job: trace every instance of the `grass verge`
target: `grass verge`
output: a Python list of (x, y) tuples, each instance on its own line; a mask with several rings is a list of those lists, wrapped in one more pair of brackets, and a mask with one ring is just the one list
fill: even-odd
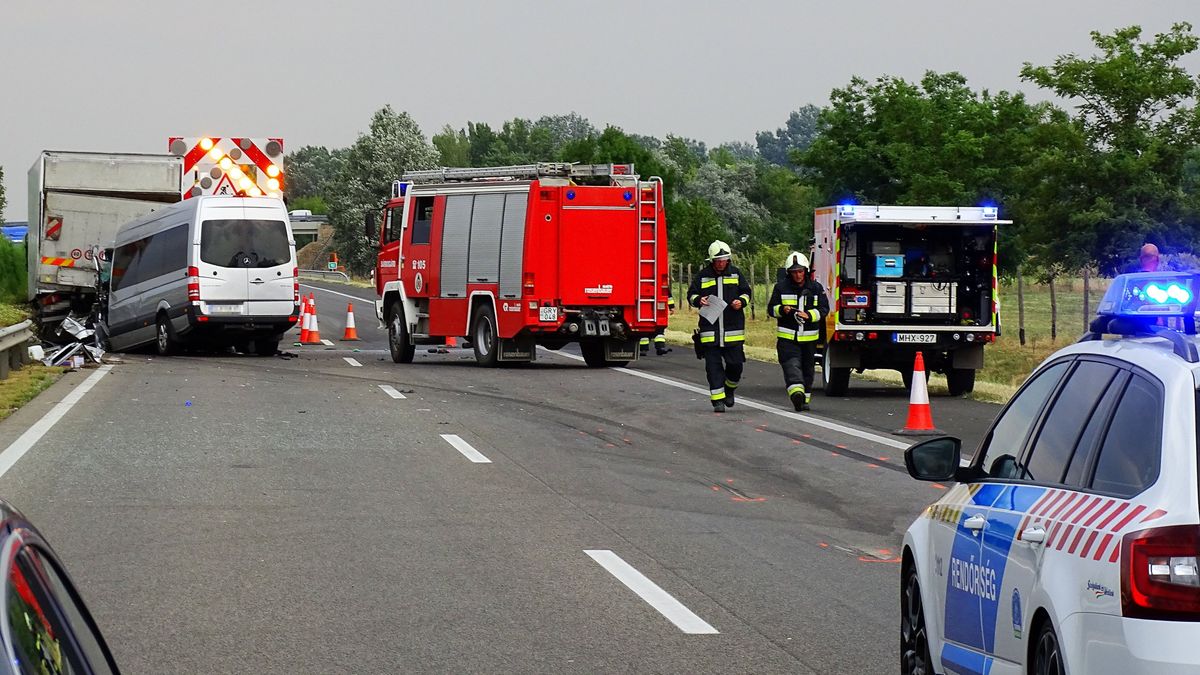
[(60, 378), (64, 372), (62, 368), (49, 367), (39, 364), (31, 364), (23, 367), (19, 370), (10, 372), (9, 378), (0, 382), (0, 420), (5, 419), (23, 405), (31, 400)]
[(23, 308), (13, 304), (0, 303), (0, 328), (17, 324), (29, 318), (28, 312)]

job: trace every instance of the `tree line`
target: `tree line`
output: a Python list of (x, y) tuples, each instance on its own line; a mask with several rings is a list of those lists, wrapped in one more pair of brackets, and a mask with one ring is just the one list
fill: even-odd
[(363, 212), (379, 209), (388, 197), (391, 182), (406, 170), (442, 166), (494, 166), (551, 161), (636, 163), (638, 174), (664, 178), (671, 253), (675, 262), (701, 264), (707, 242), (719, 238), (731, 243), (741, 258), (765, 262), (786, 249), (806, 250), (812, 237), (812, 209), (826, 204), (995, 205), (1015, 225), (1002, 229), (1001, 266), (1008, 273), (1022, 266), (1048, 276), (1091, 268), (1111, 274), (1133, 260), (1142, 242), (1155, 242), (1167, 254), (1191, 254), (1200, 237), (1200, 80), (1180, 63), (1200, 46), (1190, 23), (1178, 23), (1167, 32), (1145, 37), (1138, 25), (1090, 35), (1096, 52), (1086, 57), (1067, 53), (1048, 65), (1024, 64), (1020, 78), (1053, 96), (1051, 101), (1032, 102), (1019, 92), (976, 90), (958, 72), (928, 72), (917, 82), (886, 75), (870, 80), (857, 77), (832, 92), (826, 106), (805, 105), (790, 113), (782, 127), (757, 133), (753, 142), (732, 142), (713, 147), (694, 139), (669, 134), (662, 138), (632, 133), (611, 125), (601, 128), (576, 113), (510, 120), (495, 128), (481, 121), (456, 129), (448, 125), (427, 139), (410, 115), (387, 106), (375, 113), (366, 132), (347, 148), (304, 147), (286, 157), (289, 206), (328, 214), (335, 228), (335, 247), (355, 272), (364, 273), (375, 259), (362, 232)]

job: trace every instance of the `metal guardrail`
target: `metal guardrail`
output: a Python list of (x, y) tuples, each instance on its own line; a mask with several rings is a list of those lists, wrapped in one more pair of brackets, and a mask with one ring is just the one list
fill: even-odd
[(317, 270), (312, 270), (300, 269), (298, 271), (300, 276), (313, 275), (319, 276), (323, 279), (327, 276), (333, 276), (340, 277), (347, 282), (350, 280), (347, 274), (339, 271)]
[(29, 361), (27, 343), (34, 337), (32, 329), (33, 321), (27, 320), (18, 324), (0, 329), (0, 380), (7, 379), (10, 370), (19, 368)]

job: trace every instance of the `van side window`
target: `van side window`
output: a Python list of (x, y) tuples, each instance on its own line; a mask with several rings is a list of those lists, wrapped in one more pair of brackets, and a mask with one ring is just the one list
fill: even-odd
[(1155, 482), (1158, 478), (1162, 448), (1163, 392), (1145, 377), (1134, 374), (1116, 407), (1100, 450), (1092, 482), (1092, 489), (1125, 497), (1135, 496)]
[(414, 206), (415, 212), (411, 244), (426, 244), (430, 243), (435, 197), (431, 196), (417, 197)]
[(115, 291), (137, 283), (136, 274), (136, 258), (139, 250), (137, 242), (131, 242), (115, 249), (113, 256), (113, 264), (111, 274), (111, 289)]
[(142, 255), (142, 261), (138, 266), (138, 278), (144, 281), (177, 271), (182, 273), (187, 264), (188, 225), (184, 223), (146, 238), (146, 247)]

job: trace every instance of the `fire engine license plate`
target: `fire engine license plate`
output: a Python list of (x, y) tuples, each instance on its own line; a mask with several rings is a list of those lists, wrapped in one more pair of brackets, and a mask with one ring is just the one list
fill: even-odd
[(936, 342), (936, 334), (930, 333), (924, 333), (910, 334), (898, 333), (893, 336), (894, 343), (905, 343), (932, 344)]
[(558, 317), (558, 308), (553, 306), (549, 307), (544, 306), (539, 308), (539, 321), (546, 322), (550, 322), (557, 321)]

